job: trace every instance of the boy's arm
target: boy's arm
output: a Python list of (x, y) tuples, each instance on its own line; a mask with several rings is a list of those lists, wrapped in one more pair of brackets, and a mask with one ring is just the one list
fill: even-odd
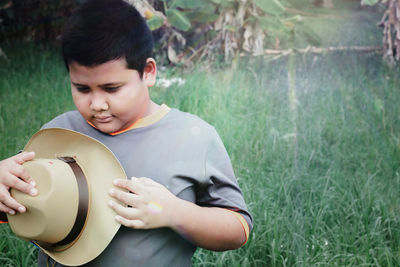
[(110, 190), (110, 195), (129, 206), (127, 207), (123, 206), (113, 201), (108, 204), (117, 212), (116, 220), (125, 226), (137, 229), (149, 229), (163, 227), (169, 227), (173, 229), (190, 241), (200, 247), (212, 250), (225, 250), (237, 248), (244, 244), (247, 238), (242, 224), (233, 212), (226, 209), (211, 207), (201, 207), (193, 203), (178, 198), (162, 185), (147, 178), (132, 178), (132, 180), (116, 180), (115, 185), (134, 193), (125, 192), (121, 190)]
[(24, 162), (32, 160), (36, 154), (33, 152), (23, 152), (12, 157), (0, 161), (0, 211), (13, 215), (16, 211), (21, 212), (25, 212), (26, 208), (11, 197), (9, 190), (12, 188), (14, 188), (20, 191), (34, 196), (38, 193), (35, 187), (35, 182), (31, 178), (25, 169), (22, 165)]
[(220, 251), (239, 248), (246, 243), (247, 239), (243, 226), (234, 213), (226, 209), (214, 207), (201, 207), (193, 203), (182, 200), (180, 206), (177, 210), (173, 228), (191, 242), (203, 248), (211, 250)]

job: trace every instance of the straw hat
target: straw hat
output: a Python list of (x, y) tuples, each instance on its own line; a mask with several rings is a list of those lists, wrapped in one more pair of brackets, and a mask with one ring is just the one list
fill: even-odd
[(62, 264), (71, 266), (82, 265), (94, 259), (106, 248), (118, 230), (120, 226), (114, 219), (115, 213), (107, 204), (111, 198), (107, 193), (113, 185), (112, 181), (117, 178), (126, 179), (126, 174), (113, 153), (101, 143), (92, 138), (74, 131), (56, 128), (49, 128), (37, 132), (29, 141), (24, 150), (29, 151), (34, 151), (36, 155), (34, 160), (26, 162), (24, 166), (36, 182), (39, 194), (33, 197), (13, 189), (10, 193), (16, 200), (27, 208), (26, 213), (18, 213), (13, 216), (7, 215), (10, 227), (17, 236), (32, 241), (42, 248), (45, 253)]

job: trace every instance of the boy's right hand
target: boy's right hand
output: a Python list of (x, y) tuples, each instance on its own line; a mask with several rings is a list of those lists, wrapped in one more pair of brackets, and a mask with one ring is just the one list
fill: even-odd
[(28, 173), (22, 165), (24, 162), (32, 160), (35, 156), (35, 152), (23, 152), (7, 159), (0, 161), (0, 211), (5, 212), (9, 214), (14, 215), (17, 211), (22, 213), (26, 211), (26, 208), (11, 197), (9, 189), (13, 188), (33, 196), (37, 195), (38, 191), (35, 187), (36, 184), (34, 180), (32, 180)]

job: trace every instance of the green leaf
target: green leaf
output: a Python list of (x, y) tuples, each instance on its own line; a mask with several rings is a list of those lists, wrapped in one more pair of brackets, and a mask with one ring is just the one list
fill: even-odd
[(215, 12), (217, 8), (214, 4), (203, 1), (198, 1), (196, 7), (195, 5), (195, 9), (191, 10), (192, 11), (197, 12), (210, 13), (208, 14), (215, 13)]
[(153, 31), (161, 27), (162, 25), (163, 27), (164, 22), (163, 18), (160, 17), (156, 15), (153, 16), (153, 17), (147, 20), (147, 23), (151, 31)]
[(190, 29), (191, 25), (191, 24), (190, 20), (186, 17), (184, 13), (176, 9), (169, 9), (166, 11), (166, 15), (168, 20), (171, 24), (173, 26), (178, 29), (183, 31), (187, 31)]
[(379, 1), (380, 0), (362, 0), (361, 3), (364, 4), (372, 6), (373, 5), (377, 4)]
[(192, 0), (176, 0), (173, 2), (173, 6), (174, 6), (182, 8), (186, 8), (190, 9), (202, 7), (205, 5), (210, 5), (214, 6), (210, 3), (208, 3), (204, 1)]
[(188, 11), (190, 12), (185, 12), (185, 15), (190, 18), (191, 21), (196, 22), (204, 23), (215, 22), (219, 17), (220, 16), (214, 13), (199, 12), (195, 11)]
[(264, 11), (269, 14), (274, 15), (278, 15), (282, 14), (285, 10), (285, 8), (279, 0), (253, 0), (254, 3)]
[(213, 22), (217, 20), (219, 16), (216, 11), (216, 6), (213, 4), (208, 3), (204, 1), (200, 1), (204, 4), (193, 10), (190, 10), (185, 12), (186, 17), (190, 18), (190, 21), (199, 22), (204, 23)]

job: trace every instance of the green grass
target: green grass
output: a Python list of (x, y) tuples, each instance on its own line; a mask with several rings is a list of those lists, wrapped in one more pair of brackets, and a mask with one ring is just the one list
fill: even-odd
[(206, 108), (197, 113), (216, 126), (226, 144), (248, 203), (255, 217), (255, 227), (248, 244), (238, 251), (219, 254), (199, 251), (195, 262), (204, 267), (212, 262), (222, 266), (258, 266), (262, 264), (269, 266), (353, 265), (394, 266), (400, 265), (399, 248), (399, 199), (400, 187), (399, 163), (400, 159), (399, 140), (399, 83), (397, 70), (388, 70), (377, 56), (361, 57), (349, 54), (337, 54), (323, 57), (296, 58), (297, 67), (296, 78), (297, 112), (290, 111), (286, 62), (262, 65), (246, 64), (233, 74), (228, 71), (204, 75), (205, 83), (195, 82), (180, 90), (202, 90), (194, 97), (209, 96), (203, 104)]

